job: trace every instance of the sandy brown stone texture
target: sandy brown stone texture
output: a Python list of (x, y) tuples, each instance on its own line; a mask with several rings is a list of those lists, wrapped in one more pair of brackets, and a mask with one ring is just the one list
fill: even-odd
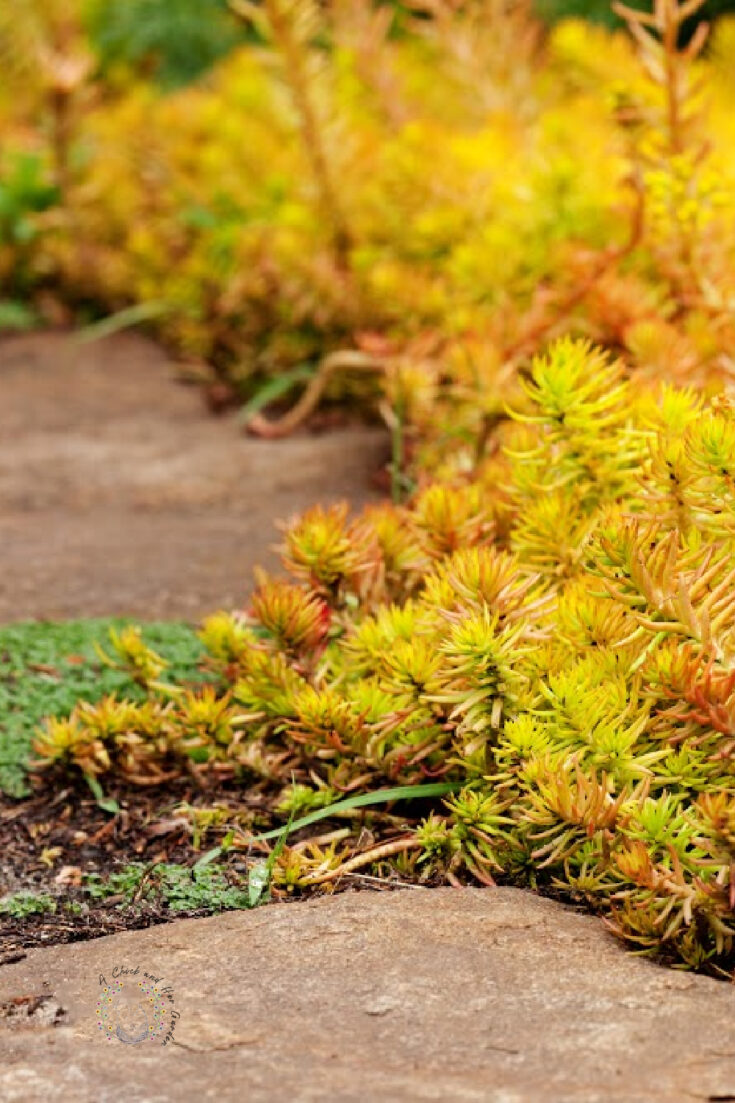
[[(430, 1100), (445, 1103), (679, 1103), (720, 1103), (735, 1098), (735, 990), (732, 985), (667, 969), (628, 954), (596, 920), (519, 889), (363, 891), (120, 934), (90, 942), (29, 952), (26, 959), (0, 969), (0, 1007), (25, 996), (43, 1000), (38, 1018), (0, 1026), (0, 1098), (6, 1103), (160, 1103), (207, 1100), (259, 1103), (386, 1103)], [(95, 1019), (100, 973), (108, 977), (116, 965), (149, 971), (171, 986), (178, 1014), (173, 1045), (146, 1043), (138, 1048), (101, 1038)]]
[(0, 340), (0, 621), (122, 614), (144, 619), (171, 618), (197, 619), (212, 610), (241, 604), (250, 588), (253, 565), (275, 566), (276, 519), (286, 519), (318, 501), (348, 500), (355, 508), (378, 496), (370, 480), (388, 457), (388, 447), (383, 430), (356, 425), (314, 435), (306, 431), (282, 441), (261, 441), (244, 436), (233, 414), (216, 419), (206, 409), (199, 389), (176, 381), (176, 367), (156, 345), (132, 333), (84, 345), (68, 334), (46, 333)]

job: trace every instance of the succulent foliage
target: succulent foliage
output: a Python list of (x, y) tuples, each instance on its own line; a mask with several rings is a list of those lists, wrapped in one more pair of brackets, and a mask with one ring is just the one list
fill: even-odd
[[(426, 484), (407, 504), (372, 507), (354, 520), (340, 507), (312, 509), (286, 528), (282, 553), (289, 580), (260, 575), (248, 611), (215, 613), (201, 627), (209, 684), (184, 688), (167, 686), (161, 660), (130, 630), (112, 637), (116, 658), (148, 691), (143, 703), (109, 697), (47, 722), (35, 741), (39, 766), (58, 764), (98, 776), (113, 772), (134, 784), (154, 784), (187, 771), (197, 778), (228, 777), (279, 791), (283, 814), (323, 807), (340, 795), (442, 779), (456, 788), (413, 826), (391, 820), (369, 847), (349, 827), (283, 848), (274, 866), (274, 883), (282, 888), (329, 884), (361, 863), (381, 868), (389, 857), (404, 876), (523, 883), (557, 888), (587, 901), (627, 941), (690, 967), (732, 968), (735, 927), (735, 602), (735, 419), (729, 400), (663, 386), (642, 393), (603, 352), (566, 337), (534, 360), (525, 385), (526, 396), (492, 465), (472, 479)], [(250, 846), (246, 831), (236, 828), (236, 845)]]

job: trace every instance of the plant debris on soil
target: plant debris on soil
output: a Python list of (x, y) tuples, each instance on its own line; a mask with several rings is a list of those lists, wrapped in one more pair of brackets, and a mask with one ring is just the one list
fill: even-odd
[[(209, 840), (200, 840), (200, 850), (193, 849), (191, 818), (181, 814), (182, 808), (228, 807), (232, 816), (259, 829), (276, 822), (267, 797), (257, 789), (249, 789), (230, 781), (203, 790), (186, 778), (145, 792), (111, 784), (105, 796), (118, 804), (120, 811), (111, 817), (81, 782), (48, 777), (40, 780), (38, 795), (0, 810), (0, 851), (3, 855), (4, 895), (0, 902), (0, 964), (29, 947), (82, 940), (129, 929), (142, 928), (178, 917), (210, 914), (215, 911), (248, 906), (249, 871), (269, 853), (269, 846), (255, 846), (252, 853), (232, 849), (215, 866), (202, 863)], [(386, 870), (386, 876), (346, 875), (338, 887), (392, 888), (407, 883), (395, 870)], [(366, 809), (359, 812), (358, 829), (366, 846), (373, 838), (371, 827), (375, 820), (400, 821), (398, 816)], [(299, 894), (276, 888), (277, 899), (288, 900)], [(407, 824), (414, 822), (420, 811), (413, 806)]]
[[(49, 905), (23, 914), (0, 914), (0, 957), (23, 947), (84, 939), (166, 920), (171, 910), (165, 896), (142, 891), (154, 868), (162, 865), (191, 866), (199, 855), (192, 857), (191, 834), (187, 820), (174, 814), (177, 805), (202, 800), (186, 783), (169, 786), (165, 792), (137, 793), (129, 801), (122, 791), (111, 791), (121, 810), (115, 817), (100, 809), (94, 797), (79, 784), (66, 786), (56, 793), (46, 784), (39, 795), (0, 812), (0, 848), (3, 854), (5, 902), (21, 896), (50, 901)], [(183, 914), (199, 914), (216, 910), (207, 902), (184, 910)], [(125, 870), (132, 893), (114, 881)], [(238, 871), (220, 866), (223, 876), (237, 875)], [(142, 871), (137, 884), (131, 873), (136, 867)]]

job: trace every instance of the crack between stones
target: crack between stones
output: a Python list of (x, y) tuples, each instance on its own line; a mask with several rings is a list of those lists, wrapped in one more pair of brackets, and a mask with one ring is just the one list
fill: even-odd
[(246, 1039), (237, 1039), (231, 1042), (219, 1044), (215, 1044), (210, 1046), (199, 1047), (175, 1040), (172, 1043), (173, 1046), (195, 1054), (204, 1054), (212, 1052), (220, 1052), (256, 1044), (263, 1040), (262, 1036)]

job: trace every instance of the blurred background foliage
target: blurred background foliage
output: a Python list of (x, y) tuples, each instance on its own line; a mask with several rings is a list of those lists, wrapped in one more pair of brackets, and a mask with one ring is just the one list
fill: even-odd
[(90, 36), (96, 50), (102, 72), (112, 77), (122, 69), (131, 68), (151, 76), (164, 88), (175, 88), (194, 80), (221, 57), (251, 36), (232, 12), (225, 0), (127, 0), (115, 2), (108, 0), (90, 0), (87, 17)]
[[(257, 38), (257, 31), (247, 27), (236, 17), (227, 0), (83, 0), (82, 18), (95, 52), (100, 74), (113, 83), (132, 71), (151, 78), (166, 89), (176, 88), (195, 80), (217, 61), (243, 42)], [(620, 27), (623, 21), (613, 11), (609, 0), (532, 0), (533, 11), (550, 26), (566, 18), (582, 19), (612, 27)], [(735, 0), (708, 0), (698, 18), (715, 19), (721, 15), (735, 11)], [(400, 15), (415, 15), (415, 6), (396, 0), (375, 0), (375, 6), (395, 9), (400, 30)], [(33, 7), (27, 0), (18, 0), (6, 14), (18, 20), (24, 6)], [(629, 8), (646, 8), (639, 0), (631, 0)], [(687, 32), (696, 24), (693, 19), (687, 26)], [(51, 7), (56, 0), (45, 0)]]
[[(611, 27), (620, 27), (623, 21), (614, 12), (608, 0), (534, 0), (535, 10), (540, 17), (551, 24), (566, 18), (584, 19)], [(735, 11), (735, 0), (708, 0), (697, 17), (712, 20), (721, 15)], [(626, 6), (640, 10), (649, 10), (650, 6), (640, 2), (640, 0), (629, 0)], [(687, 25), (687, 30), (690, 34), (694, 20)]]
[[(0, 126), (0, 329), (45, 322), (83, 325), (111, 315), (145, 325), (185, 363), (187, 374), (229, 389), (225, 401), (274, 399), (287, 403), (336, 354), (340, 365), (324, 388), (327, 397), (386, 398), (401, 415), (471, 436), (502, 413), (523, 358), (559, 332), (580, 332), (629, 359), (689, 383), (734, 363), (735, 125), (733, 67), (735, 20), (720, 19), (690, 82), (685, 54), (646, 69), (632, 35), (573, 18), (571, 2), (554, 4), (533, 0), (415, 0), (400, 4), (367, 0), (236, 0), (244, 20), (220, 0), (19, 0), (0, 7)], [(676, 87), (666, 88), (654, 75), (677, 70)], [(583, 5), (589, 19), (608, 10), (603, 3)], [(708, 103), (692, 91), (701, 76)], [(449, 398), (443, 415), (437, 410), (437, 395)]]

